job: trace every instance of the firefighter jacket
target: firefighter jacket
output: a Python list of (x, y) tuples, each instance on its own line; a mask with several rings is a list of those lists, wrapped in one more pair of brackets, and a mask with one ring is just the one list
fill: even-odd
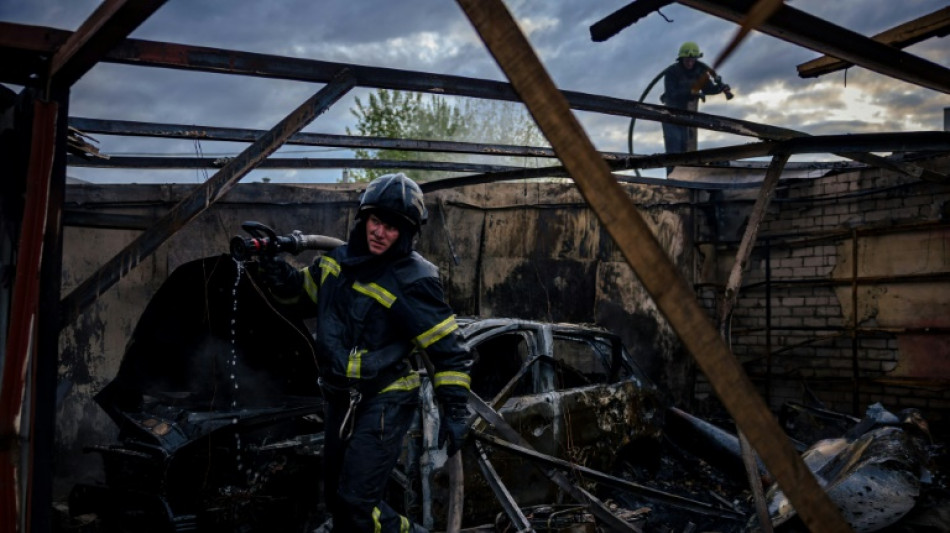
[(315, 260), (312, 265), (302, 270), (303, 302), (317, 317), (314, 334), (318, 349), (317, 357), (322, 379), (333, 387), (357, 388), (364, 396), (396, 390), (410, 390), (419, 387), (419, 377), (412, 370), (409, 360), (411, 352), (418, 348), (426, 351), (436, 370), (432, 379), (437, 395), (445, 401), (465, 401), (465, 391), (470, 385), (471, 356), (461, 341), (455, 316), (445, 302), (437, 268), (416, 252), (411, 252), (367, 273), (347, 266), (348, 245), (344, 245)]
[(693, 88), (702, 76), (710, 72), (705, 81), (698, 90), (704, 95), (713, 95), (723, 92), (723, 84), (715, 82), (710, 67), (703, 62), (697, 61), (693, 68), (688, 71), (678, 60), (664, 71), (664, 92), (661, 96), (661, 102), (667, 106), (682, 109), (687, 109), (690, 100), (695, 100), (700, 97), (700, 93), (694, 93)]

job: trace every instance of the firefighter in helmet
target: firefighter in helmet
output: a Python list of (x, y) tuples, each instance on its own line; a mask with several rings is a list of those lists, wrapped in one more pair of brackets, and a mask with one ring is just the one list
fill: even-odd
[[(661, 102), (666, 106), (680, 109), (697, 110), (699, 100), (705, 101), (705, 96), (725, 93), (727, 99), (732, 99), (731, 87), (722, 82), (721, 78), (707, 65), (698, 59), (704, 56), (695, 42), (685, 42), (680, 47), (676, 62), (668, 67), (664, 72), (664, 92), (661, 96)], [(696, 128), (663, 122), (664, 141), (667, 153), (678, 153), (696, 150)]]
[(417, 184), (401, 173), (382, 176), (371, 182), (361, 197), (355, 225), (346, 244), (316, 259), (311, 266), (298, 270), (279, 259), (263, 265), (265, 282), (277, 300), (317, 317), (314, 334), (317, 344), (321, 388), (326, 399), (325, 460), (325, 493), (335, 532), (395, 532), (424, 531), (381, 500), (389, 476), (395, 464), (418, 403), (419, 374), (413, 371), (409, 356), (414, 349), (424, 349), (436, 367), (432, 382), (442, 407), (441, 438), (452, 456), (461, 445), (467, 416), (465, 389), (469, 389), (471, 356), (461, 343), (454, 314), (445, 302), (437, 268), (412, 249), (413, 239), (428, 217), (421, 190)]

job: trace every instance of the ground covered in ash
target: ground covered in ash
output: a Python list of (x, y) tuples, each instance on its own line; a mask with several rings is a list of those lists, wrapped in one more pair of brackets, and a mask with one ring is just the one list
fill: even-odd
[[(751, 492), (745, 488), (747, 484), (743, 479), (735, 480), (713, 466), (681, 449), (669, 440), (657, 442), (636, 444), (623, 451), (616, 467), (619, 476), (642, 485), (682, 497), (738, 512), (745, 516), (751, 516), (754, 512), (751, 500)], [(611, 491), (606, 495), (622, 506), (631, 509), (649, 508), (649, 512), (643, 514), (644, 518), (639, 523), (645, 532), (656, 533), (680, 533), (689, 531), (730, 533), (744, 531), (746, 520), (738, 520), (715, 516), (661, 502), (629, 492)]]

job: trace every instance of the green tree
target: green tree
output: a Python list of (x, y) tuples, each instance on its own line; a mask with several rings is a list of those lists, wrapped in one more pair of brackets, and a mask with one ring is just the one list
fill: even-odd
[[(381, 89), (370, 94), (365, 104), (359, 97), (350, 112), (358, 120), (354, 130), (346, 128), (348, 134), (404, 139), (457, 141), (535, 146), (547, 145), (523, 106), (515, 103), (486, 100), (458, 99)], [(356, 158), (403, 161), (462, 161), (475, 162), (480, 158), (476, 155), (357, 149)], [(521, 166), (537, 166), (538, 162), (533, 158), (481, 158), (488, 163)], [(369, 181), (380, 175), (393, 172), (393, 169), (367, 169), (350, 172), (357, 181)], [(405, 170), (407, 175), (418, 182), (441, 177), (448, 173), (414, 170)]]

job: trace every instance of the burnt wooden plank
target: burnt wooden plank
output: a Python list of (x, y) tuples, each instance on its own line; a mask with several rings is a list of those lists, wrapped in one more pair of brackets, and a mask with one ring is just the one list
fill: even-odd
[[(879, 33), (872, 37), (873, 40), (896, 48), (902, 49), (936, 36), (943, 37), (950, 33), (950, 6)], [(855, 64), (827, 55), (798, 65), (797, 68), (800, 78), (816, 77), (847, 68)]]
[[(876, 41), (860, 34), (794, 8), (786, 4), (769, 17), (757, 30), (797, 45), (840, 58), (881, 74), (944, 93), (950, 93), (950, 69), (922, 58)], [(755, 0), (676, 0), (683, 5), (740, 24)]]
[(790, 499), (807, 526), (814, 531), (846, 531), (851, 530), (789, 441), (742, 368), (727, 348), (691, 289), (659, 244), (643, 218), (612, 175), (606, 163), (596, 155), (593, 145), (515, 22), (502, 3), (496, 0), (458, 0), (461, 6), (501, 68), (520, 95), (584, 196), (642, 283), (709, 379), (722, 402), (755, 447)]

